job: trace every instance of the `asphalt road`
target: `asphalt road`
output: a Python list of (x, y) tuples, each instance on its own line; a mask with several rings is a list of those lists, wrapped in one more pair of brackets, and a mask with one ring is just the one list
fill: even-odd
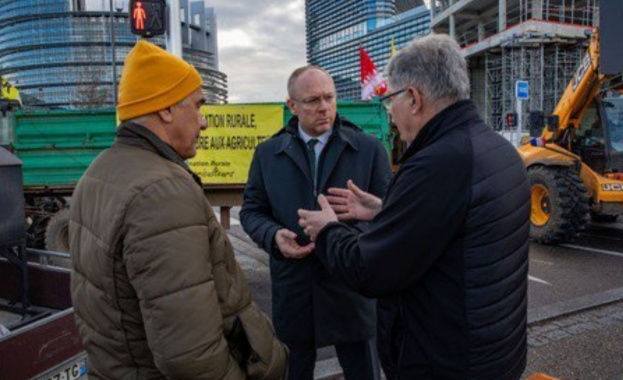
[[(590, 224), (584, 232), (570, 243), (562, 246), (543, 246), (532, 242), (530, 250), (529, 293), (529, 357), (525, 377), (536, 372), (543, 372), (564, 380), (623, 380), (623, 222), (612, 224)], [(233, 220), (229, 235), (237, 254), (237, 258), (250, 283), (255, 301), (270, 316), (270, 279), (268, 267), (268, 256), (253, 243), (244, 232), (237, 221), (237, 208), (232, 211)], [(317, 379), (339, 378), (339, 369), (332, 348), (319, 349)]]
[(530, 254), (529, 301), (529, 309), (533, 311), (547, 307), (575, 302), (588, 302), (587, 298), (602, 298), (604, 294), (616, 292), (623, 287), (623, 222), (609, 225), (601, 224), (590, 224), (585, 231), (570, 243), (560, 246), (543, 246), (535, 243), (531, 244)]
[(532, 243), (530, 253), (530, 272), (529, 297), (528, 362), (525, 377), (538, 371), (563, 380), (623, 380), (623, 222), (613, 224), (590, 224), (573, 242), (557, 247), (548, 247)]

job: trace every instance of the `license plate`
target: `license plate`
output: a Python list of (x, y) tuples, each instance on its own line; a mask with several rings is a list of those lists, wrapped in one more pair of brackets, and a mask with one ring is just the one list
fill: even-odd
[(87, 374), (86, 365), (86, 359), (83, 358), (77, 361), (68, 364), (60, 370), (47, 378), (47, 380), (75, 380), (81, 378)]

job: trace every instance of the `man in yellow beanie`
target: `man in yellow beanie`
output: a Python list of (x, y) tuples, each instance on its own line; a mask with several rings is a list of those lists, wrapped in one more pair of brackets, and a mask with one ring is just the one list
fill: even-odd
[(73, 270), (71, 287), (77, 325), (88, 356), (88, 375), (90, 380), (107, 379), (283, 379), (286, 371), (287, 351), (275, 336), (270, 322), (251, 300), (249, 287), (235, 258), (232, 246), (204, 196), (201, 182), (183, 161), (196, 155), (195, 145), (200, 132), (208, 126), (199, 109), (205, 100), (201, 90), (202, 79), (190, 64), (147, 42), (139, 41), (127, 57), (120, 83), (118, 112), (121, 122), (115, 143), (95, 160), (84, 175), (73, 194), (69, 235)]

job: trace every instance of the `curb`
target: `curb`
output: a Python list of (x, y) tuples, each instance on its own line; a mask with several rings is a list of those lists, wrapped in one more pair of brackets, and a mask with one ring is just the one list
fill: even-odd
[(623, 300), (623, 288), (617, 288), (593, 294), (555, 303), (541, 307), (528, 310), (528, 326), (545, 322), (549, 320), (565, 316), (571, 314), (606, 305)]

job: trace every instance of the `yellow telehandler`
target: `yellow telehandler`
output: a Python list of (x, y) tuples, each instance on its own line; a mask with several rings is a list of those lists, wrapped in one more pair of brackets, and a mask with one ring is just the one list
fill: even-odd
[(623, 104), (621, 70), (616, 74), (605, 74), (600, 71), (600, 57), (599, 28), (594, 28), (588, 50), (551, 116), (547, 117), (532, 114), (530, 118), (530, 135), (534, 138), (518, 148), (526, 165), (531, 183), (531, 239), (544, 244), (559, 244), (568, 240), (584, 227), (590, 215), (593, 221), (609, 223), (616, 222), (619, 215), (623, 214)]

